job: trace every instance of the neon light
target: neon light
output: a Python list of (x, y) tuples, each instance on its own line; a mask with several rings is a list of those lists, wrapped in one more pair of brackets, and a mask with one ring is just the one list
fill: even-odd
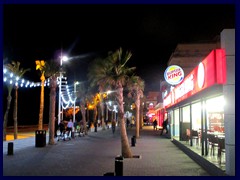
[(218, 49), (210, 52), (208, 56), (200, 63), (198, 67), (194, 68), (192, 72), (178, 85), (164, 98), (164, 102), (163, 103), (165, 108), (168, 108), (177, 103), (184, 100), (193, 95), (197, 94), (197, 93), (206, 89), (216, 84), (222, 84), (226, 83), (226, 66), (225, 51), (222, 49)]
[(175, 91), (175, 98), (173, 99), (178, 99), (180, 98), (189, 92), (193, 90), (194, 86), (194, 80), (193, 82), (194, 78), (192, 73), (189, 77), (185, 78), (185, 79), (179, 86), (174, 89)]
[(201, 88), (203, 87), (205, 75), (204, 70), (204, 66), (202, 62), (200, 62), (198, 66), (198, 71), (197, 76), (198, 80), (197, 78), (198, 83), (198, 87)]
[[(15, 74), (6, 70), (8, 69), (4, 68), (3, 70), (4, 78), (3, 76), (3, 81), (12, 85), (18, 86), (20, 83), (20, 87), (24, 87), (26, 88), (30, 87), (30, 88), (34, 87), (38, 87), (41, 86), (41, 82), (32, 82), (19, 77), (20, 76), (13, 75)], [(68, 85), (63, 85), (66, 86), (66, 91), (68, 99), (69, 100), (65, 100), (64, 97), (66, 95), (61, 92), (61, 97), (63, 101), (66, 105), (65, 107), (63, 103), (62, 106), (64, 109), (68, 107), (72, 102), (72, 104), (75, 103), (77, 98), (72, 98), (71, 95)], [(44, 85), (45, 87), (50, 85), (50, 78), (49, 78), (45, 80)], [(63, 77), (63, 79), (67, 80), (67, 77)], [(59, 77), (58, 80), (57, 84), (59, 84)], [(67, 84), (67, 81), (64, 83)]]

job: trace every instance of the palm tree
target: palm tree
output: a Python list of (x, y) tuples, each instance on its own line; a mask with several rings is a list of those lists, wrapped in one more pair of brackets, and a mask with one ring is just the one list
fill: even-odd
[[(18, 62), (12, 61), (12, 62), (6, 65), (5, 66), (5, 67), (19, 78), (20, 78), (28, 71), (30, 71), (30, 68), (26, 69), (20, 68), (20, 62)], [(17, 115), (18, 99), (18, 86), (19, 85), (15, 84), (14, 89), (15, 89), (14, 104), (13, 114), (14, 126), (14, 139), (17, 139), (18, 131)], [(8, 113), (10, 108), (11, 100), (11, 93), (13, 86), (14, 85), (10, 84), (8, 86), (8, 104), (6, 112), (4, 118), (4, 133), (5, 133), (4, 138), (6, 141), (6, 130), (8, 118)], [(6, 115), (6, 119), (5, 121), (5, 117)]]
[(106, 93), (104, 93), (104, 89), (108, 89), (108, 87), (106, 83), (104, 81), (105, 73), (108, 69), (108, 68), (107, 64), (105, 64), (103, 59), (102, 58), (98, 58), (94, 60), (92, 64), (90, 64), (88, 71), (88, 78), (90, 83), (90, 87), (93, 87), (98, 86), (99, 94), (99, 100), (101, 112), (101, 122), (104, 130), (106, 129), (106, 125), (104, 119), (104, 98), (106, 97)]
[(41, 82), (41, 86), (40, 101), (40, 106), (39, 117), (38, 130), (42, 130), (43, 128), (43, 120), (44, 104), (44, 88), (45, 76), (44, 72), (45, 74), (45, 61), (43, 60), (39, 61), (41, 60), (37, 60), (35, 61), (36, 65), (36, 70), (38, 70), (39, 69), (41, 73), (41, 77), (40, 78)]
[(146, 100), (146, 97), (144, 95), (143, 96), (140, 100), (140, 129), (142, 129), (144, 121), (143, 123), (143, 121), (144, 115), (143, 117), (144, 111), (144, 102), (146, 102), (145, 98)]
[(86, 106), (88, 99), (88, 90), (83, 82), (79, 84), (77, 94), (78, 99), (80, 99), (80, 109), (82, 117), (84, 132), (86, 136), (88, 133), (86, 121)]
[(56, 101), (56, 96), (57, 82), (57, 78), (59, 75), (59, 67), (53, 62), (55, 61), (49, 61), (51, 62), (46, 62), (44, 68), (46, 78), (47, 77), (49, 77), (50, 83), (50, 96), (49, 115), (49, 140), (48, 144), (51, 145), (55, 144), (54, 138), (55, 130), (55, 123), (56, 123), (55, 119)]
[(123, 98), (123, 88), (126, 84), (129, 78), (129, 75), (133, 73), (133, 70), (135, 70), (135, 67), (130, 68), (126, 67), (126, 63), (128, 62), (132, 55), (132, 53), (127, 51), (124, 55), (121, 48), (119, 49), (114, 52), (115, 53), (110, 52), (107, 58), (102, 61), (102, 63), (99, 63), (98, 71), (94, 73), (88, 73), (88, 75), (90, 82), (93, 81), (98, 82), (102, 87), (111, 86), (115, 88), (116, 98), (118, 106), (118, 113), (121, 135), (121, 151), (123, 157), (126, 158), (131, 158), (132, 154), (128, 140), (128, 138), (126, 130), (124, 117)]
[(98, 114), (97, 109), (97, 104), (93, 106), (93, 116), (94, 128), (94, 132), (97, 132), (97, 112)]
[(103, 94), (97, 93), (93, 98), (94, 114), (94, 118), (95, 132), (97, 132), (97, 128), (96, 126), (98, 118), (99, 120), (99, 114), (101, 117), (100, 116), (101, 122), (104, 122), (104, 124), (103, 130), (105, 130), (104, 114), (104, 104), (103, 99), (105, 95)]
[(104, 119), (104, 100), (106, 95), (103, 91), (102, 89), (99, 93), (99, 99), (100, 113), (100, 117), (102, 126), (102, 130), (106, 130), (106, 125)]
[(128, 84), (128, 88), (130, 92), (129, 93), (130, 96), (134, 98), (135, 102), (136, 112), (136, 132), (135, 134), (136, 138), (139, 138), (140, 121), (140, 101), (143, 96), (144, 86), (144, 81), (138, 76), (132, 76)]
[(8, 90), (7, 103), (7, 108), (4, 115), (3, 131), (3, 141), (6, 141), (6, 132), (8, 120), (8, 116), (10, 108), (12, 98), (11, 94), (13, 86), (12, 84), (8, 84), (7, 86)]

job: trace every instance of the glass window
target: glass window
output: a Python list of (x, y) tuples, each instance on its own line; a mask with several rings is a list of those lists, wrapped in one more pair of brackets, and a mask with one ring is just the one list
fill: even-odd
[(196, 103), (192, 104), (192, 128), (193, 130), (197, 130), (201, 129), (201, 103), (199, 102), (200, 103)]
[(179, 136), (179, 109), (175, 109), (177, 110), (174, 110), (174, 127), (175, 125), (174, 130), (174, 136)]
[(183, 117), (182, 122), (185, 123), (190, 123), (190, 106), (186, 106), (184, 107), (183, 108)]
[(223, 96), (220, 96), (206, 100), (206, 104), (207, 118), (207, 122), (208, 130), (215, 133), (224, 133), (224, 98)]
[(181, 126), (181, 130), (180, 135), (181, 133), (180, 137), (181, 135), (180, 139), (186, 141), (188, 137), (187, 134), (187, 133), (190, 128), (190, 106), (186, 106), (182, 108), (182, 115)]

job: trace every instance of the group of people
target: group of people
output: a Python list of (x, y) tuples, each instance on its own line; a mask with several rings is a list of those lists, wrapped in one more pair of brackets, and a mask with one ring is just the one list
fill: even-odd
[(127, 127), (129, 127), (130, 124), (131, 129), (134, 125), (134, 119), (133, 117), (130, 123), (130, 121), (127, 117), (126, 122)]
[[(162, 126), (162, 130), (160, 134), (161, 135), (162, 135), (164, 130), (166, 131), (166, 134), (168, 134), (168, 128), (167, 127), (168, 123), (168, 119), (167, 119), (163, 121)], [(157, 130), (157, 126), (158, 124), (156, 118), (153, 122), (153, 126), (154, 130)]]
[[(55, 119), (55, 137), (57, 137), (57, 132), (58, 128), (60, 131), (60, 135), (63, 135), (66, 131), (67, 133), (68, 138), (72, 133), (73, 127), (77, 129), (77, 123), (73, 124), (72, 119), (69, 120), (67, 124), (67, 126), (66, 127), (63, 120), (61, 120), (61, 121), (58, 125), (58, 122), (56, 118)], [(162, 126), (163, 128), (160, 135), (162, 135), (164, 130), (166, 130), (166, 134), (168, 134), (168, 129), (167, 127), (168, 123), (168, 119), (166, 119), (165, 121), (164, 119)], [(112, 120), (112, 131), (113, 135), (115, 133), (116, 125), (116, 120)], [(156, 118), (153, 122), (153, 126), (154, 130), (157, 130), (157, 122)], [(83, 131), (83, 122), (80, 122), (80, 132)], [(127, 127), (128, 127), (130, 123), (129, 119), (127, 119)], [(133, 124), (131, 121), (131, 126), (132, 128)]]
[(66, 131), (67, 133), (68, 138), (72, 133), (73, 128), (73, 124), (72, 119), (70, 119), (67, 124), (67, 125), (66, 127), (63, 120), (60, 120), (62, 121), (58, 124), (56, 119), (55, 121), (55, 137), (57, 137), (57, 132), (59, 128), (60, 131), (60, 135), (63, 135)]
[[(60, 136), (64, 135), (67, 131), (67, 135), (69, 138), (71, 134), (72, 135), (73, 128), (74, 128), (78, 131), (80, 132), (78, 133), (84, 133), (83, 121), (81, 120), (78, 124), (78, 122), (73, 123), (71, 118), (67, 123), (67, 126), (62, 119), (58, 125), (58, 121), (55, 117), (55, 135), (53, 136), (57, 137), (58, 136), (57, 132), (59, 129), (60, 133)], [(112, 131), (113, 135), (115, 133), (116, 125), (116, 120), (112, 120), (111, 125), (112, 123)]]
[(73, 128), (74, 128), (80, 132), (81, 133), (83, 133), (83, 123), (81, 120), (78, 124), (78, 122), (74, 122), (74, 124), (71, 118), (67, 123), (66, 125), (62, 119), (61, 122), (58, 124), (57, 118), (55, 121), (55, 137), (57, 137), (57, 133), (58, 129), (60, 131), (60, 135), (64, 135), (65, 133), (66, 132), (67, 132), (67, 136), (69, 137), (71, 136), (73, 132)]

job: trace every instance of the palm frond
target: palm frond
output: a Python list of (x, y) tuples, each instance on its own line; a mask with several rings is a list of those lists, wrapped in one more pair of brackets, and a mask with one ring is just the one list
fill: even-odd
[(12, 61), (11, 63), (4, 65), (5, 67), (6, 68), (17, 76), (22, 77), (26, 72), (32, 70), (29, 68), (25, 69), (21, 68), (20, 70), (20, 62), (18, 61)]

